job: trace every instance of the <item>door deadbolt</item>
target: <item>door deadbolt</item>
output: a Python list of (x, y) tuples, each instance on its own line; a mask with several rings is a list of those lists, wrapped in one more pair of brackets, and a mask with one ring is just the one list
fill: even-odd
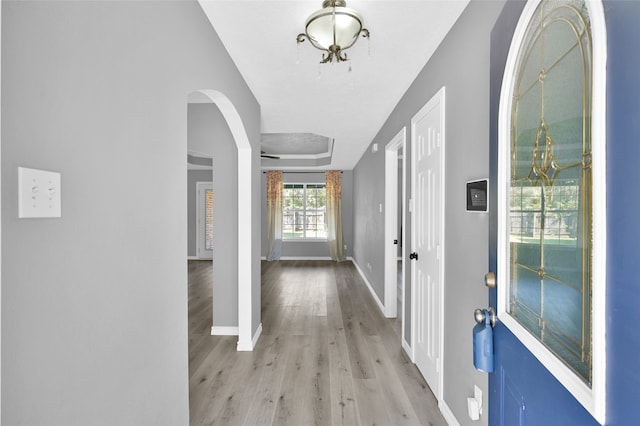
[(418, 254), (416, 252), (412, 252), (414, 253), (411, 253), (409, 257), (411, 261), (412, 260), (418, 260)]
[(489, 273), (485, 274), (485, 285), (489, 288), (495, 288), (496, 286), (496, 278), (495, 273), (491, 272), (487, 272)]

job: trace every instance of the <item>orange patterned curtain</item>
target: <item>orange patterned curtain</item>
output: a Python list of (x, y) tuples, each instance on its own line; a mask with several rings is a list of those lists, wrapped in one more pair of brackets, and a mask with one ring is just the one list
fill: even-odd
[(282, 250), (282, 228), (283, 206), (283, 200), (282, 196), (283, 190), (283, 171), (268, 171), (266, 176), (267, 196), (267, 261), (279, 260)]
[(326, 179), (327, 215), (327, 237), (331, 258), (335, 261), (344, 261), (345, 257), (343, 241), (341, 202), (341, 183), (342, 171), (326, 171), (325, 175)]

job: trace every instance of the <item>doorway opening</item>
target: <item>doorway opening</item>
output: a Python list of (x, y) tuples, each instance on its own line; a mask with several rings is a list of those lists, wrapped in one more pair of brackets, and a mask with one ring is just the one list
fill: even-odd
[(406, 141), (406, 128), (404, 128), (385, 146), (385, 238), (384, 251), (385, 255), (384, 300), (384, 313), (387, 318), (396, 318), (400, 312), (401, 318), (401, 336), (404, 341), (404, 277), (405, 273), (404, 258), (404, 217), (406, 196), (405, 159), (403, 155)]

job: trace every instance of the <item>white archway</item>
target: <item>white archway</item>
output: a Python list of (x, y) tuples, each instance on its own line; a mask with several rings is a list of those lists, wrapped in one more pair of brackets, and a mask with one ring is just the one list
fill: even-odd
[(238, 150), (237, 163), (238, 181), (238, 338), (237, 351), (252, 351), (254, 346), (252, 335), (252, 270), (239, 261), (248, 253), (252, 253), (252, 243), (251, 196), (252, 192), (251, 183), (251, 160), (252, 148), (240, 116), (231, 101), (222, 93), (216, 90), (202, 89), (189, 93), (189, 100), (202, 103), (214, 103), (219, 109), (228, 125)]

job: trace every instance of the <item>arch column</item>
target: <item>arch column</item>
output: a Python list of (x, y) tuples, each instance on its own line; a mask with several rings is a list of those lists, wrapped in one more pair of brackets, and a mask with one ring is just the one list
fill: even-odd
[[(252, 148), (240, 116), (231, 101), (223, 94), (217, 90), (203, 89), (194, 92), (203, 95), (218, 107), (229, 127), (238, 151), (237, 163), (238, 183), (238, 274), (238, 336), (237, 351), (252, 351), (254, 346), (252, 325), (252, 268), (241, 263), (241, 259), (252, 255), (252, 222), (251, 218), (252, 206)], [(256, 339), (259, 335), (257, 330)]]

